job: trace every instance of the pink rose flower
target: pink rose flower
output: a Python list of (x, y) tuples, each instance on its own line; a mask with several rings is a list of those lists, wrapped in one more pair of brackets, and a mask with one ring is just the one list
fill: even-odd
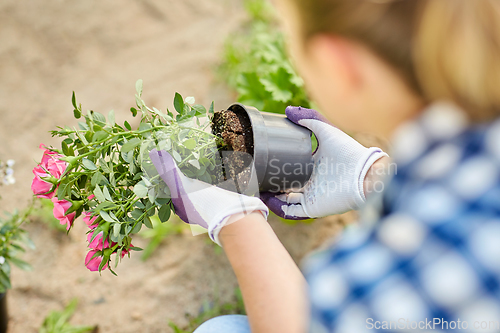
[(99, 225), (95, 224), (94, 223), (98, 217), (98, 215), (91, 217), (92, 216), (92, 212), (84, 212), (83, 215), (83, 220), (87, 225), (89, 228), (94, 229)]
[(72, 206), (71, 202), (64, 200), (59, 200), (55, 196), (52, 200), (52, 201), (54, 205), (53, 214), (55, 218), (59, 220), (61, 225), (66, 225), (66, 229), (69, 230), (75, 218), (77, 212), (73, 212), (67, 215), (66, 214), (67, 210)]
[(34, 172), (35, 176), (32, 182), (31, 188), (33, 193), (39, 198), (44, 198), (49, 199), (53, 197), (54, 193), (54, 191), (50, 192), (54, 185), (41, 179), (41, 177), (46, 177), (48, 176), (46, 172), (40, 167), (36, 166), (33, 170), (33, 174)]
[(64, 156), (59, 154), (55, 152), (47, 150), (46, 147), (41, 144), (39, 149), (45, 149), (44, 153), (42, 157), (41, 163), (36, 166), (33, 170), (35, 176), (33, 180), (31, 188), (34, 194), (39, 198), (44, 198), (51, 199), (54, 194), (54, 188), (53, 184), (42, 179), (43, 178), (53, 177), (59, 179), (66, 169), (68, 164), (68, 163), (60, 159)]
[[(97, 253), (102, 254), (100, 250), (96, 249), (91, 249), (87, 254), (85, 260), (85, 266), (91, 271), (98, 271), (100, 265), (103, 259), (103, 256), (101, 255), (91, 258)], [(121, 258), (123, 259), (125, 255), (126, 255), (131, 251), (127, 249), (123, 249), (121, 253)], [(107, 262), (103, 267), (102, 270), (105, 270), (108, 266)], [(113, 242), (110, 246), (113, 246), (117, 244)], [(104, 244), (106, 248), (106, 245), (107, 239), (105, 243)], [(129, 247), (133, 247), (132, 243)], [(99, 236), (99, 234), (96, 238), (96, 240)]]
[[(101, 251), (95, 250), (90, 250), (87, 254), (85, 260), (85, 266), (91, 271), (98, 271), (103, 258), (102, 256), (97, 256), (93, 258), (92, 257), (97, 253)], [(107, 263), (103, 266), (102, 270), (105, 270), (107, 267)]]
[(92, 241), (93, 233), (94, 232), (90, 232), (87, 236), (87, 240), (89, 243), (89, 248), (95, 250), (99, 250), (101, 251), (106, 248), (110, 248), (108, 239), (103, 240), (103, 231), (101, 231), (95, 236), (93, 240)]

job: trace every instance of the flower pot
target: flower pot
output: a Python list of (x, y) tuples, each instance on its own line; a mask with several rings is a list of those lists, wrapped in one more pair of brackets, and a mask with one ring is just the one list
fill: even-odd
[(2, 294), (0, 294), (0, 333), (4, 333), (7, 332), (8, 324), (8, 318), (7, 303), (6, 292)]
[(309, 179), (312, 173), (313, 167), (311, 131), (290, 121), (285, 115), (259, 111), (255, 108), (237, 103), (232, 105), (227, 109), (237, 114), (243, 112), (247, 114), (251, 124), (253, 137), (253, 163), (258, 181), (260, 191), (280, 192), (303, 187)]

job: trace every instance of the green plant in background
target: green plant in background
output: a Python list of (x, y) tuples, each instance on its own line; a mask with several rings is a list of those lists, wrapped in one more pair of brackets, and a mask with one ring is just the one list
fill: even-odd
[(171, 322), (170, 321), (169, 326), (173, 329), (175, 333), (190, 333), (197, 328), (204, 322), (212, 318), (223, 315), (236, 314), (246, 314), (242, 296), (240, 289), (237, 287), (234, 291), (233, 301), (225, 303), (221, 303), (216, 298), (212, 305), (207, 301), (204, 302), (202, 308), (200, 312), (197, 316), (186, 315), (189, 323), (186, 327), (181, 328), (177, 325)]
[(45, 318), (43, 323), (39, 330), (39, 333), (86, 333), (97, 332), (97, 327), (93, 326), (74, 326), (69, 323), (69, 321), (76, 309), (78, 302), (76, 298), (71, 301), (63, 311), (51, 311), (47, 317)]
[(303, 80), (297, 75), (287, 55), (283, 34), (277, 25), (274, 11), (268, 0), (245, 0), (245, 8), (251, 19), (239, 31), (229, 36), (226, 42), (223, 61), (219, 69), (219, 74), (227, 84), (237, 92), (239, 103), (253, 106), (262, 111), (278, 113), (284, 113), (287, 105), (299, 105), (305, 107), (311, 107), (305, 91)]
[[(309, 108), (314, 107), (309, 99), (305, 90), (303, 80), (299, 77), (294, 69), (286, 51), (284, 36), (277, 23), (276, 13), (268, 0), (244, 0), (245, 8), (250, 20), (244, 24), (241, 29), (228, 37), (225, 44), (225, 50), (222, 63), (218, 69), (219, 76), (226, 82), (228, 86), (236, 91), (240, 103), (253, 106), (262, 111), (277, 113), (284, 113), (287, 106), (292, 105)], [(312, 134), (312, 151), (316, 150), (318, 145), (316, 137)], [(300, 221), (279, 219), (288, 224), (296, 224)], [(304, 220), (300, 223), (306, 223), (314, 220)]]
[(148, 259), (165, 238), (171, 235), (181, 234), (184, 229), (189, 228), (187, 224), (183, 222), (178, 219), (172, 219), (167, 223), (162, 223), (158, 216), (156, 215), (151, 217), (150, 217), (153, 227), (152, 229), (148, 229), (144, 230), (139, 233), (140, 236), (146, 239), (150, 239), (148, 244), (142, 253), (141, 259), (144, 261)]
[(11, 263), (23, 270), (31, 270), (31, 266), (27, 263), (19, 258), (20, 254), (25, 253), (25, 247), (32, 249), (36, 248), (33, 243), (28, 237), (27, 232), (20, 227), (26, 221), (32, 210), (32, 204), (28, 209), (21, 213), (16, 210), (12, 213), (6, 212), (4, 217), (0, 218), (0, 293), (6, 292), (6, 290), (11, 288), (10, 278), (11, 268)]

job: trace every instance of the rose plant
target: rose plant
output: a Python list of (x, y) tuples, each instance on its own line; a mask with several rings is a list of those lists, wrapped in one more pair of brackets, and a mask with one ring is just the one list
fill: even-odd
[(89, 229), (87, 236), (89, 251), (85, 259), (85, 266), (92, 271), (101, 271), (107, 268), (114, 274), (110, 264), (111, 257), (116, 258), (113, 267), (132, 250), (140, 250), (132, 245), (132, 235), (138, 233), (144, 224), (148, 229), (153, 227), (150, 217), (156, 214), (163, 223), (169, 219), (172, 208), (169, 190), (160, 178), (149, 158), (148, 152), (154, 148), (167, 151), (172, 155), (186, 176), (214, 183), (217, 178), (213, 171), (216, 167), (216, 138), (210, 131), (209, 126), (213, 111), (213, 102), (208, 110), (204, 106), (195, 104), (193, 97), (184, 98), (176, 92), (174, 100), (175, 113), (148, 107), (142, 99), (142, 79), (136, 82), (136, 106), (130, 109), (134, 117), (140, 115), (139, 126), (135, 129), (126, 121), (121, 125), (116, 122), (114, 112), (110, 111), (106, 118), (103, 114), (90, 110), (83, 114), (81, 106), (77, 104), (74, 92), (72, 99), (74, 117), (81, 120), (76, 127), (60, 127), (51, 134), (63, 138), (60, 148), (40, 146), (44, 151), (41, 162), (33, 169), (34, 177), (31, 189), (36, 197), (51, 199), (54, 205), (53, 215), (70, 230), (76, 218), (82, 216)]

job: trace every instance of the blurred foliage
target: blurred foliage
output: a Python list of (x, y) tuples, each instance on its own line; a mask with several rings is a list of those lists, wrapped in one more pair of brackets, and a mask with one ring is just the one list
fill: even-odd
[[(230, 35), (226, 41), (222, 64), (218, 67), (218, 74), (226, 84), (237, 92), (239, 102), (243, 104), (253, 106), (262, 111), (277, 113), (284, 113), (287, 106), (291, 105), (309, 108), (314, 108), (306, 93), (303, 80), (296, 73), (287, 54), (284, 35), (278, 24), (276, 13), (269, 0), (244, 0), (246, 11), (249, 17), (240, 30)], [(312, 150), (315, 151), (318, 145), (316, 137), (312, 134)], [(299, 223), (299, 221), (279, 219), (285, 223), (293, 225)], [(310, 223), (314, 219), (300, 221), (300, 223)]]
[(11, 270), (11, 263), (23, 270), (31, 270), (31, 266), (27, 263), (19, 258), (20, 255), (25, 252), (25, 246), (33, 250), (35, 247), (34, 243), (30, 240), (26, 231), (21, 228), (21, 225), (27, 220), (33, 209), (34, 202), (33, 200), (28, 208), (22, 212), (15, 210), (13, 213), (5, 212), (4, 217), (0, 217), (0, 293), (6, 292), (6, 290), (11, 288), (10, 276)]
[(191, 333), (203, 323), (208, 320), (215, 317), (224, 315), (235, 314), (241, 314), (245, 315), (246, 313), (241, 292), (239, 288), (236, 288), (234, 292), (233, 301), (225, 303), (220, 303), (217, 299), (212, 303), (205, 301), (200, 312), (197, 316), (185, 315), (189, 322), (187, 326), (181, 328), (175, 324), (170, 321), (169, 326), (173, 329), (175, 333)]
[(76, 298), (71, 301), (63, 311), (51, 311), (47, 317), (45, 318), (43, 323), (39, 330), (39, 333), (84, 333), (97, 332), (97, 327), (93, 326), (74, 326), (69, 323), (69, 321), (76, 309), (78, 302)]
[(150, 239), (149, 243), (143, 251), (141, 259), (144, 261), (148, 259), (162, 242), (165, 238), (171, 235), (181, 234), (183, 230), (189, 227), (188, 224), (181, 221), (177, 218), (173, 218), (168, 221), (168, 223), (162, 223), (157, 215), (155, 215), (150, 217), (153, 227), (152, 229), (148, 229), (144, 230), (139, 233), (140, 236), (146, 239)]
[(245, 7), (250, 19), (244, 24), (240, 30), (230, 35), (226, 41), (223, 60), (218, 70), (219, 75), (238, 95), (238, 102), (253, 106), (262, 111), (278, 113), (284, 113), (286, 106), (293, 105), (311, 107), (305, 91), (303, 80), (297, 75), (287, 55), (283, 34), (279, 28), (274, 10), (268, 0), (245, 0)]

